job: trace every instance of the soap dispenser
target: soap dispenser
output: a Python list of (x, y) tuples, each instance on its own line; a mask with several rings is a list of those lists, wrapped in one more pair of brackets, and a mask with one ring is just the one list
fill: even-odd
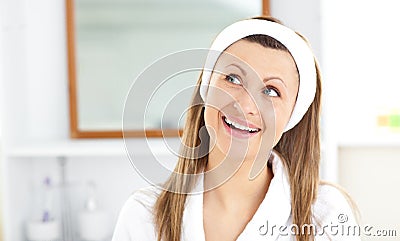
[(96, 186), (94, 182), (87, 182), (87, 197), (85, 201), (84, 207), (82, 211), (79, 215), (79, 231), (81, 240), (86, 241), (102, 241), (109, 240), (111, 235), (111, 231), (110, 226), (111, 226), (110, 219), (108, 213), (100, 208), (96, 196)]

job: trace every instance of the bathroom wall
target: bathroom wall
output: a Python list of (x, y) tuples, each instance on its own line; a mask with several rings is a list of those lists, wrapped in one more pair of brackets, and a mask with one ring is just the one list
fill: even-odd
[[(400, 229), (400, 223), (398, 222), (400, 214), (400, 209), (398, 205), (400, 202), (400, 194), (397, 187), (400, 183), (400, 176), (397, 174), (400, 167), (400, 148), (397, 146), (364, 146), (344, 146), (339, 148), (339, 181), (353, 197), (357, 204), (360, 211), (361, 222), (362, 226), (367, 224), (374, 228), (370, 231), (373, 235), (376, 230), (388, 230), (386, 231), (396, 230), (397, 237), (380, 237), (379, 240), (398, 240)], [(377, 240), (377, 237), (371, 236), (365, 236), (363, 240)]]
[[(363, 240), (397, 240), (400, 235), (399, 219), (400, 209), (398, 205), (400, 197), (397, 187), (400, 183), (397, 173), (400, 161), (399, 149), (400, 145), (400, 134), (398, 126), (394, 121), (399, 112), (400, 106), (398, 64), (398, 56), (400, 55), (398, 23), (400, 19), (397, 10), (400, 6), (399, 2), (390, 0), (378, 1), (345, 0), (333, 1), (321, 1), (322, 31), (323, 72), (326, 86), (324, 95), (327, 100), (325, 107), (330, 109), (327, 117), (330, 121), (329, 128), (327, 132), (337, 147), (338, 171), (338, 181), (350, 194), (358, 205), (361, 215), (361, 226), (368, 224), (373, 227), (372, 232), (380, 230), (384, 231), (397, 230), (397, 237), (391, 236), (365, 236)], [(384, 126), (382, 122), (377, 120), (393, 117), (390, 126)]]

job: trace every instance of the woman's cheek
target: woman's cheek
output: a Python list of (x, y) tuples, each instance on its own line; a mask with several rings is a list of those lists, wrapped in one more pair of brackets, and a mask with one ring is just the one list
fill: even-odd
[(275, 144), (274, 142), (275, 146), (279, 141), (287, 124), (288, 120), (287, 114), (285, 110), (284, 112), (281, 105), (274, 105), (275, 119)]

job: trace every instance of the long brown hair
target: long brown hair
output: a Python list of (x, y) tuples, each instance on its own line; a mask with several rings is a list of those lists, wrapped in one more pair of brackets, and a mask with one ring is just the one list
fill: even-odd
[[(319, 124), (321, 93), (321, 78), (317, 62), (315, 62), (317, 77), (317, 84), (315, 98), (302, 120), (293, 128), (283, 134), (280, 140), (274, 149), (279, 153), (288, 172), (291, 192), (292, 217), (293, 223), (301, 227), (305, 224), (312, 224), (312, 216), (311, 207), (316, 198), (319, 181), (320, 142), (319, 131)], [(154, 209), (154, 220), (159, 241), (163, 240), (168, 241), (180, 241), (182, 229), (182, 222), (185, 203), (187, 194), (176, 192), (162, 191), (155, 204)], [(189, 147), (198, 147), (205, 138), (199, 139), (199, 130), (204, 126), (204, 106), (196, 104), (191, 107), (188, 112), (183, 135), (183, 144)], [(176, 173), (189, 174), (194, 174), (199, 173), (206, 167), (208, 159), (207, 155), (201, 158), (195, 158), (196, 153), (193, 151), (179, 158), (175, 171)], [(172, 175), (164, 185), (166, 190), (181, 190), (186, 191), (193, 187), (195, 179), (185, 178), (185, 175)], [(265, 47), (288, 51), (285, 46), (269, 36), (261, 35), (250, 36), (245, 38), (248, 41), (259, 43)], [(304, 241), (309, 240), (313, 237), (311, 232), (306, 232), (296, 236), (297, 241)], [(201, 103), (201, 98), (199, 93), (200, 77), (193, 98), (193, 103)], [(258, 17), (257, 18), (280, 23), (276, 19), (268, 17)]]

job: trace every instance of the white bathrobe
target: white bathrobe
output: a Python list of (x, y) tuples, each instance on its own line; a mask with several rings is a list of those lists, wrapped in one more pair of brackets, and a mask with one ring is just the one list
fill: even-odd
[[(301, 233), (302, 227), (297, 227), (292, 224), (290, 194), (290, 190), (286, 172), (278, 155), (273, 154), (272, 169), (274, 176), (271, 181), (268, 191), (263, 201), (252, 218), (238, 238), (237, 241), (280, 240), (295, 240), (294, 234), (297, 230)], [(341, 192), (332, 186), (328, 185), (320, 185), (317, 199), (312, 208), (314, 225), (316, 228), (315, 240), (319, 241), (326, 240), (361, 240), (357, 231), (359, 226), (357, 224), (351, 208), (348, 202)], [(114, 232), (112, 241), (153, 241), (157, 240), (153, 221), (152, 208), (160, 190), (155, 187), (148, 187), (135, 192), (126, 202), (121, 211)], [(203, 194), (187, 195), (186, 205), (183, 217), (183, 228), (181, 236), (181, 241), (205, 241), (205, 236), (203, 226)], [(197, 188), (202, 188), (203, 184), (203, 180), (199, 180)], [(308, 227), (303, 227), (306, 231)]]

